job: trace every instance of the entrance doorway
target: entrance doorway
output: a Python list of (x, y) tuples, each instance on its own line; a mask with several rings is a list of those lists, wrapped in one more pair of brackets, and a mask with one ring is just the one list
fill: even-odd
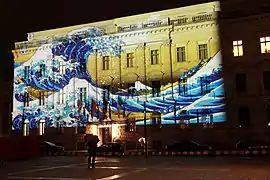
[(112, 142), (112, 136), (111, 127), (101, 127), (103, 128), (99, 128), (99, 135), (101, 143), (102, 144), (110, 142)]

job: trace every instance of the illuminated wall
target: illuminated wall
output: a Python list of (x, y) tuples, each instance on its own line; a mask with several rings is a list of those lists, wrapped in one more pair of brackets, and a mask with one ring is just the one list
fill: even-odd
[(32, 33), (28, 33), (28, 41), (16, 43), (13, 53), (15, 58), (14, 85), (13, 129), (21, 129), (23, 122), (29, 122), (29, 128), (39, 127), (40, 122), (45, 122), (45, 127), (70, 127), (84, 124), (88, 122), (102, 122), (106, 121), (121, 122), (128, 118), (135, 118), (137, 125), (143, 124), (144, 114), (146, 114), (147, 124), (152, 124), (151, 116), (154, 112), (161, 114), (161, 124), (217, 123), (225, 121), (223, 80), (222, 75), (221, 56), (219, 44), (217, 17), (219, 2), (209, 3), (157, 12), (121, 18), (88, 24)]

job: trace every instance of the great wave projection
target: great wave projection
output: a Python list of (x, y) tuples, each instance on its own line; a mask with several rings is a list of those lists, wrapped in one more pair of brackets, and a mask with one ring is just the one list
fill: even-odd
[[(25, 122), (29, 122), (29, 128), (36, 128), (40, 126), (40, 122), (44, 122), (45, 127), (67, 127), (82, 126), (88, 123), (123, 123), (130, 117), (134, 118), (137, 125), (144, 125), (144, 116), (148, 125), (153, 123), (152, 114), (157, 114), (161, 124), (181, 124), (204, 123), (209, 124), (225, 122), (224, 99), (221, 53), (218, 47), (210, 51), (211, 43), (194, 43), (198, 48), (191, 48), (187, 51), (189, 44), (182, 47), (177, 45), (168, 47), (177, 49), (177, 52), (168, 48), (168, 53), (174, 53), (176, 61), (181, 63), (178, 58), (182, 59), (181, 71), (173, 71), (174, 76), (179, 78), (161, 82), (158, 88), (147, 81), (148, 77), (152, 77), (150, 69), (144, 76), (145, 79), (137, 79), (131, 87), (121, 86), (122, 82), (112, 85), (105, 86), (96, 79), (99, 71), (91, 71), (97, 64), (97, 57), (112, 57), (109, 61), (114, 61), (133, 54), (127, 51), (125, 47), (132, 43), (117, 34), (107, 34), (104, 29), (93, 26), (88, 26), (72, 30), (64, 36), (55, 36), (44, 43), (39, 44), (34, 48), (27, 45), (19, 50), (14, 51), (14, 56), (21, 56), (15, 61), (14, 80), (14, 105), (12, 127), (20, 130)], [(172, 58), (167, 58), (161, 54), (165, 52), (160, 48), (158, 52), (150, 49), (149, 54), (150, 65), (158, 61), (152, 53), (158, 53), (159, 60), (164, 59), (162, 67), (168, 66)], [(188, 53), (196, 54), (197, 59), (191, 63), (188, 59)], [(134, 59), (146, 61), (146, 54), (143, 58), (137, 53)], [(127, 69), (125, 73), (119, 74), (118, 79), (129, 74)], [(102, 63), (103, 68), (109, 66), (111, 62), (106, 64), (106, 58)], [(169, 22), (163, 27), (171, 27), (171, 21), (167, 20)], [(190, 17), (194, 24), (201, 23)], [(200, 34), (198, 38), (203, 39), (203, 33), (195, 32)], [(190, 26), (190, 22), (178, 27)], [(193, 29), (184, 29), (185, 33)], [(147, 43), (150, 38), (142, 40)], [(176, 34), (174, 38), (181, 37)], [(138, 44), (143, 41), (138, 39)], [(176, 22), (173, 28), (177, 27)], [(189, 34), (184, 34), (187, 38)], [(172, 68), (177, 65), (172, 64)], [(109, 76), (104, 78), (111, 79)]]

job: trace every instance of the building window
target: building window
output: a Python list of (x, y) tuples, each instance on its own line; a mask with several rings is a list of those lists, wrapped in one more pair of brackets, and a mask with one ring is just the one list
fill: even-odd
[(152, 129), (153, 131), (157, 131), (161, 130), (161, 114), (158, 112), (153, 112), (151, 118), (152, 125)]
[(30, 76), (30, 66), (25, 66), (24, 70), (24, 74), (25, 78), (24, 76), (25, 80), (28, 80)]
[(234, 57), (243, 56), (243, 45), (242, 40), (236, 40), (238, 41), (233, 41), (233, 53)]
[(208, 21), (212, 19), (212, 14), (203, 14), (205, 15), (201, 15), (192, 17), (192, 21), (195, 22), (199, 22)]
[(60, 62), (59, 66), (60, 70), (60, 74), (63, 75), (64, 75), (66, 70), (66, 66), (64, 62)]
[(262, 54), (266, 53), (270, 53), (270, 37), (262, 37), (260, 38), (261, 52)]
[(45, 131), (45, 120), (43, 119), (42, 118), (39, 122), (39, 135), (43, 135)]
[(80, 102), (86, 102), (87, 94), (87, 88), (85, 87), (81, 88), (79, 88), (79, 98)]
[(160, 81), (152, 81), (152, 96), (155, 97), (159, 97), (160, 96), (160, 92), (161, 86)]
[(200, 45), (199, 46), (199, 60), (203, 60), (208, 59), (208, 51), (207, 44), (202, 44)]
[[(108, 112), (108, 108), (110, 95), (110, 86), (103, 86), (102, 96), (103, 102), (103, 107), (104, 117), (102, 118), (106, 119), (107, 118), (106, 113)], [(109, 116), (111, 116), (111, 114), (110, 114), (111, 112), (109, 112)]]
[(134, 67), (134, 53), (127, 53), (127, 68), (132, 67)]
[(109, 100), (110, 95), (110, 91), (111, 87), (107, 85), (108, 86), (103, 86), (103, 99), (108, 100)]
[(175, 50), (177, 50), (177, 62), (185, 62), (186, 61), (185, 48), (186, 47), (179, 47)]
[(239, 107), (238, 112), (238, 119), (239, 127), (243, 127), (243, 128), (251, 126), (250, 125), (250, 112), (248, 107), (244, 106), (243, 107)]
[(46, 92), (42, 91), (40, 92), (39, 93), (39, 105), (41, 106), (45, 105), (45, 93)]
[(64, 88), (59, 91), (58, 104), (65, 104), (66, 100), (66, 95), (65, 88)]
[(236, 92), (246, 92), (247, 88), (246, 81), (246, 75), (243, 73), (238, 73), (240, 74), (236, 74), (235, 79), (235, 86)]
[(85, 73), (86, 71), (86, 65), (84, 64), (80, 64), (80, 66), (81, 72)]
[(41, 64), (40, 67), (40, 77), (44, 77), (46, 72), (46, 69), (45, 64)]
[(270, 90), (270, 71), (264, 71), (263, 74), (263, 82), (264, 90)]
[(102, 60), (102, 69), (105, 70), (109, 70), (109, 56), (104, 56)]
[(154, 65), (159, 63), (159, 57), (158, 59), (159, 54), (158, 50), (151, 50), (151, 64)]
[(25, 136), (29, 136), (29, 120), (25, 119), (27, 120), (24, 120), (23, 125), (23, 135)]
[(128, 95), (131, 96), (132, 99), (135, 94), (135, 83), (129, 83), (128, 86)]
[(27, 91), (24, 95), (24, 107), (29, 107), (29, 94)]
[(186, 95), (188, 90), (187, 83), (187, 79), (179, 79), (178, 81), (178, 85), (179, 95)]
[(136, 132), (136, 122), (135, 118), (128, 118), (126, 121), (126, 130), (125, 128), (126, 132)]

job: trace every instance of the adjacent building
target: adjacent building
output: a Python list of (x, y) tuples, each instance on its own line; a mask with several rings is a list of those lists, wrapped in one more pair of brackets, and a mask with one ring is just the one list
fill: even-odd
[(240, 139), (260, 141), (269, 141), (270, 133), (269, 135), (270, 110), (269, 106), (270, 68), (269, 60), (270, 56), (270, 37), (269, 20), (270, 16), (269, 12), (270, 6), (268, 1), (260, 0), (255, 2), (251, 1), (244, 1), (239, 0), (235, 1), (221, 1), (220, 25), (221, 47), (223, 56), (224, 78), (226, 101), (226, 108), (228, 136), (233, 142)]
[[(147, 138), (150, 146), (162, 146), (176, 140), (185, 139), (192, 139), (201, 142), (216, 143), (227, 136), (227, 124), (225, 112), (222, 64), (220, 44), (218, 17), (220, 9), (218, 1), (202, 4), (138, 15), (120, 18), (99, 22), (38, 32), (28, 33), (28, 41), (16, 43), (13, 53), (15, 58), (14, 79), (14, 89), (12, 121), (13, 131), (24, 135), (39, 134), (45, 138), (63, 143), (77, 142), (82, 136), (77, 134), (91, 133), (96, 134), (101, 138), (101, 143), (118, 140), (124, 140), (132, 146), (141, 138)], [(235, 39), (239, 56), (246, 52), (241, 49), (242, 39)]]

